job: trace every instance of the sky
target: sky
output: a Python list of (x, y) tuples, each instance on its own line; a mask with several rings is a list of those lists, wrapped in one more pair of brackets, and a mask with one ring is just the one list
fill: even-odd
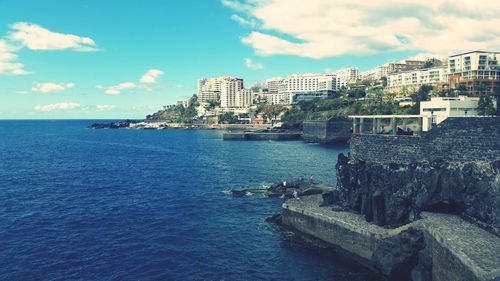
[(367, 70), (390, 61), (399, 61), (407, 58), (431, 56), (442, 57), (456, 53), (473, 50), (500, 51), (500, 1), (482, 0), (380, 0), (360, 1), (338, 0), (187, 0), (180, 1), (134, 0), (0, 0), (0, 119), (100, 119), (143, 118), (167, 105), (195, 94), (198, 78), (228, 75), (243, 78), (247, 87), (271, 77), (285, 76), (292, 73), (321, 73), (347, 67), (359, 67), (360, 71)]

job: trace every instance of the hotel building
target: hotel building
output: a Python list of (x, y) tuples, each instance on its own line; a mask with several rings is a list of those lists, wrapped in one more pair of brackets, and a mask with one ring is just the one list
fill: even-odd
[(480, 96), (484, 94), (493, 94), (500, 85), (500, 69), (499, 65), (500, 57), (500, 52), (474, 51), (455, 55), (449, 57), (448, 69), (451, 88), (457, 89), (464, 88), (468, 96)]
[(333, 74), (294, 74), (285, 78), (279, 85), (277, 94), (269, 95), (269, 98), (272, 104), (295, 104), (301, 101), (309, 101), (318, 98), (326, 98), (331, 96), (338, 91), (336, 76)]
[(387, 75), (387, 83), (386, 92), (396, 94), (397, 97), (403, 97), (413, 93), (419, 90), (420, 86), (425, 85), (432, 85), (439, 88), (443, 88), (447, 87), (448, 83), (448, 77), (447, 68), (439, 67), (435, 68), (424, 69), (409, 71), (393, 74)]

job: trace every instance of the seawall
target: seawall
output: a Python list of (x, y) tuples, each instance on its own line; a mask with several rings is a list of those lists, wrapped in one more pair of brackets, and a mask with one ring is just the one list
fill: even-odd
[[(388, 229), (366, 222), (363, 216), (351, 212), (333, 211), (331, 207), (319, 207), (322, 200), (321, 196), (314, 195), (286, 201), (283, 205), (283, 224), (304, 233), (308, 234), (351, 253), (364, 263), (379, 268), (380, 264), (385, 265), (392, 263), (405, 253), (397, 252), (399, 248), (403, 249), (410, 244), (405, 237), (406, 233), (411, 229), (422, 233), (425, 246), (421, 249), (416, 249), (413, 255), (415, 265), (406, 270), (408, 275), (414, 280), (457, 281), (475, 281), (498, 280), (500, 276), (500, 242), (498, 237), (454, 215), (423, 212), (422, 219), (395, 229)], [(387, 247), (395, 249), (396, 253), (387, 253)], [(388, 261), (380, 261), (380, 252)]]
[(350, 138), (351, 134), (352, 121), (346, 118), (335, 117), (328, 120), (322, 121), (304, 121), (303, 126), (303, 133), (302, 137), (305, 141), (317, 143), (322, 143), (326, 144), (330, 143), (345, 142)]
[(301, 138), (301, 133), (291, 133), (257, 132), (239, 132), (237, 133), (223, 133), (223, 140), (273, 140), (277, 141), (292, 140), (297, 140)]

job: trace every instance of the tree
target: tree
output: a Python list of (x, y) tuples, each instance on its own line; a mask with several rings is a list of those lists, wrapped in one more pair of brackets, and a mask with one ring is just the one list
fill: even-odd
[(463, 84), (459, 84), (457, 88), (456, 89), (457, 94), (460, 95), (466, 95), (467, 93), (467, 87)]
[(479, 100), (478, 105), (478, 114), (482, 116), (488, 116), (495, 115), (496, 111), (493, 102), (492, 97), (489, 95), (482, 95)]
[(281, 105), (277, 104), (279, 105), (270, 105), (265, 107), (262, 111), (267, 119), (271, 119), (272, 123), (272, 125), (274, 125), (274, 121), (277, 120), (278, 116), (286, 110), (286, 108), (282, 105)]
[(429, 85), (423, 84), (425, 85), (421, 85), (418, 91), (411, 95), (412, 100), (417, 103), (428, 100), (430, 92), (434, 89), (433, 88), (431, 85)]
[(227, 112), (219, 116), (219, 123), (222, 122), (230, 122), (228, 123), (238, 120), (238, 117), (232, 112)]
[(381, 76), (382, 84), (382, 85), (384, 88), (387, 87), (388, 81), (386, 76), (382, 77)]

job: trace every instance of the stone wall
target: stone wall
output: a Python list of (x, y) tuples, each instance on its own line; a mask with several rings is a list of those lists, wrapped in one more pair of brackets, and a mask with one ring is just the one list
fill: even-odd
[(460, 162), (477, 161), (492, 161), (500, 159), (500, 117), (472, 117), (468, 118), (449, 118), (445, 121), (420, 137), (406, 136), (378, 135), (353, 135), (350, 141), (351, 155), (356, 159), (370, 162), (391, 163), (408, 163), (426, 161), (456, 161)]
[(303, 124), (303, 133), (302, 138), (307, 141), (312, 142), (322, 143), (326, 143), (345, 142), (350, 138), (351, 134), (352, 121), (346, 118), (336, 117), (338, 118), (332, 118), (326, 121), (305, 121)]

